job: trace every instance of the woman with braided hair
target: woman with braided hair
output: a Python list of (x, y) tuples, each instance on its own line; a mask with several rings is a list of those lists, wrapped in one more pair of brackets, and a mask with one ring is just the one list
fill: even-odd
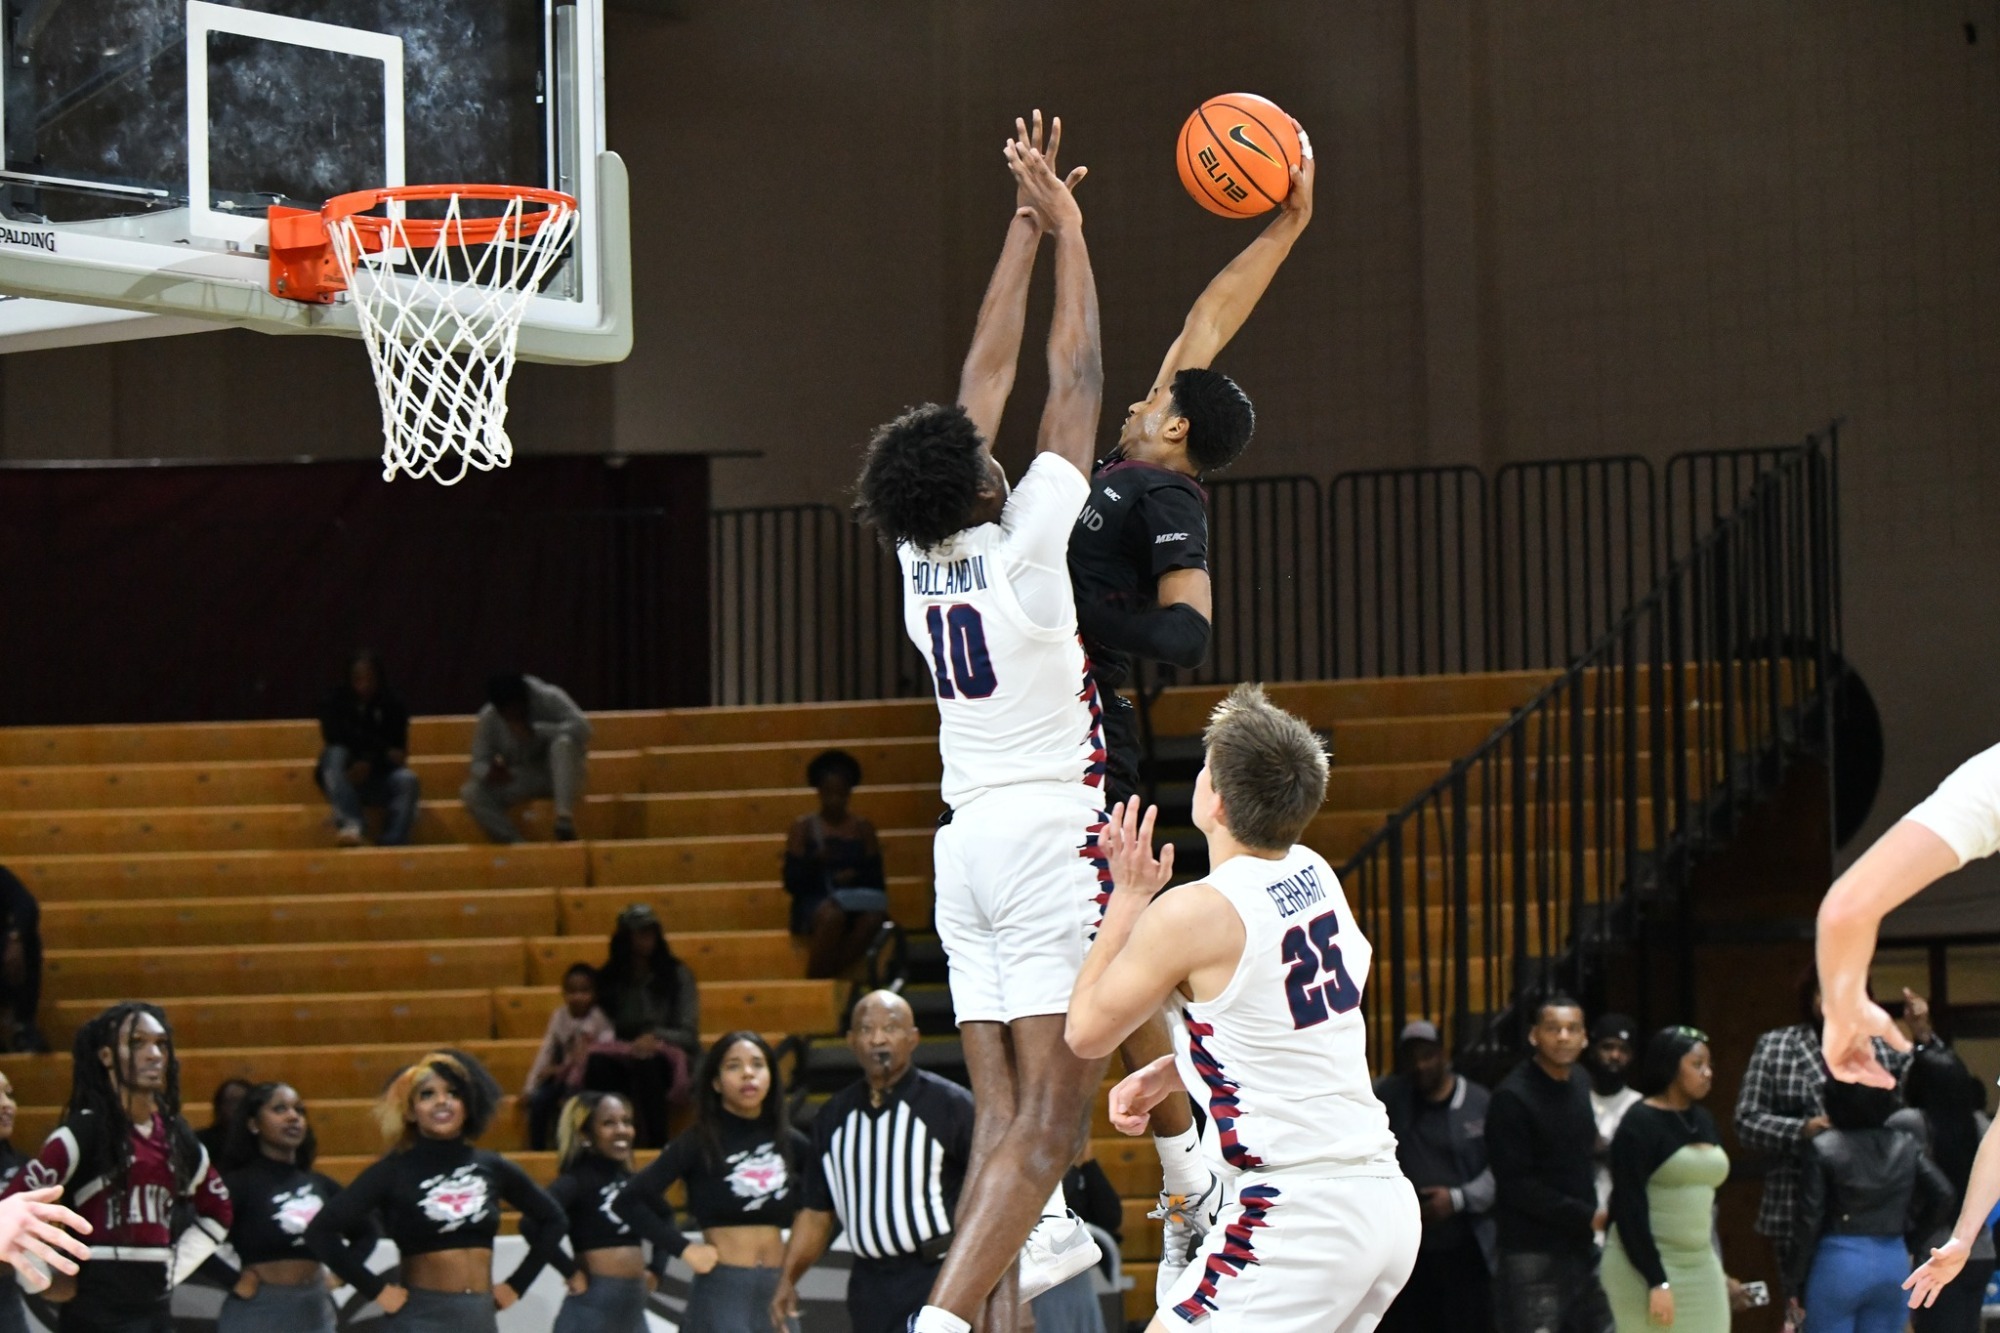
[[(57, 1276), (47, 1298), (61, 1305), (60, 1333), (170, 1333), (169, 1293), (213, 1253), (228, 1232), (233, 1213), (226, 1187), (180, 1111), (179, 1066), (166, 1016), (157, 1006), (128, 1001), (111, 1007), (78, 1029), (73, 1048), (73, 1087), (62, 1123), (7, 1186), (5, 1196), (60, 1185), (64, 1199), (91, 1223), (90, 1261), (76, 1277)], [(183, 1199), (192, 1202), (193, 1223), (178, 1236), (173, 1233), (176, 1205)]]
[[(464, 1052), (446, 1049), (428, 1053), (392, 1080), (375, 1111), (390, 1150), (322, 1209), (307, 1228), (306, 1243), (324, 1264), (389, 1316), (385, 1327), (397, 1333), (497, 1333), (497, 1311), (511, 1307), (534, 1280), (562, 1239), (567, 1224), (563, 1209), (516, 1166), (499, 1155), (474, 1147), (501, 1101), (499, 1087), (480, 1063)], [(527, 1257), (505, 1281), (492, 1280), (493, 1247), (503, 1200), (518, 1209), (533, 1237)], [(366, 1266), (370, 1248), (351, 1239), (372, 1212), (400, 1253), (403, 1281), (392, 1285)]]

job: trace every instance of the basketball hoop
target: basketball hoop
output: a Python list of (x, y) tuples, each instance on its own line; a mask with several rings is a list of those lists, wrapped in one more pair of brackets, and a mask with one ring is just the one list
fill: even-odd
[[(347, 291), (369, 352), (384, 418), (384, 480), (393, 480), (398, 471), (452, 485), (471, 471), (508, 466), (512, 447), (505, 429), (506, 389), (514, 365), (517, 335), (529, 303), (565, 251), (578, 223), (576, 199), (564, 193), (527, 187), (458, 184), (373, 189), (335, 197), (320, 211), (271, 208), (271, 291), (288, 299), (327, 305)], [(407, 204), (416, 201), (442, 201), (442, 217), (407, 218)], [(471, 200), (499, 206), (492, 216), (467, 217), (462, 206)]]

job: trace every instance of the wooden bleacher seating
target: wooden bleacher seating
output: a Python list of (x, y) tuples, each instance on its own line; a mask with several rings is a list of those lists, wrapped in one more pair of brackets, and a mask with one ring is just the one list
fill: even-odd
[[(41, 898), (48, 958), (44, 1026), (60, 1052), (79, 1022), (113, 1000), (135, 996), (164, 1000), (179, 1035), (184, 1095), (198, 1124), (209, 1092), (224, 1077), (285, 1078), (306, 1094), (330, 1172), (349, 1177), (379, 1151), (369, 1101), (396, 1070), (428, 1046), (457, 1044), (485, 1059), (511, 1098), (519, 1090), (569, 963), (602, 960), (617, 913), (630, 902), (650, 902), (701, 981), (704, 1031), (835, 1032), (845, 984), (805, 980), (778, 875), (786, 826), (814, 806), (802, 774), (812, 755), (837, 744), (860, 759), (868, 778), (854, 802), (881, 830), (894, 918), (922, 931), (931, 917), (929, 866), (939, 772), (933, 704), (922, 700), (595, 714), (583, 843), (548, 843), (546, 805), (526, 811), (527, 844), (487, 846), (457, 804), (471, 718), (418, 718), (410, 746), (426, 797), (411, 848), (336, 849), (312, 774), (318, 732), (306, 721), (0, 729), (0, 858)], [(1325, 811), (1310, 840), (1338, 859), (1535, 692), (1544, 674), (1510, 675), (1272, 686), (1273, 698), (1332, 733), (1337, 761)], [(1099, 1158), (1127, 1201), (1125, 1255), (1136, 1282), (1129, 1313), (1147, 1314), (1159, 1231), (1143, 1217), (1158, 1182), (1151, 1144), (1113, 1135), (1100, 1102), (1094, 1133)], [(0, 1056), (22, 1106), (16, 1145), (26, 1147), (54, 1123), (69, 1085), (68, 1056)], [(1197, 733), (1221, 689), (1171, 691), (1153, 714), (1161, 734)], [(523, 1121), (510, 1101), (486, 1141), (506, 1151), (522, 1148)], [(1442, 929), (1442, 905), (1408, 909), (1407, 928)], [(544, 1179), (554, 1170), (547, 1155), (521, 1154), (525, 1166)]]

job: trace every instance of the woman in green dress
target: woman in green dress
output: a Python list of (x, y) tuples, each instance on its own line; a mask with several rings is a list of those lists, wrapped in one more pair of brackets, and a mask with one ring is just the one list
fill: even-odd
[(1713, 1075), (1706, 1035), (1690, 1027), (1672, 1027), (1652, 1036), (1634, 1084), (1646, 1097), (1627, 1111), (1610, 1145), (1610, 1223), (1601, 1270), (1602, 1284), (1611, 1304), (1618, 1333), (1641, 1333), (1669, 1326), (1694, 1333), (1724, 1333), (1731, 1325), (1730, 1285), (1712, 1241), (1715, 1192), (1729, 1174), (1714, 1118), (1700, 1103), (1711, 1090)]

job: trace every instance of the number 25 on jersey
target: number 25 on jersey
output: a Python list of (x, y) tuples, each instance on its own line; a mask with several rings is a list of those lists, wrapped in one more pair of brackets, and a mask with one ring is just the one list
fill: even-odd
[(958, 602), (947, 608), (931, 606), (926, 613), (938, 697), (942, 699), (964, 698), (979, 699), (990, 697), (998, 687), (989, 652), (982, 618), (976, 607)]
[(1286, 980), (1287, 997), (1297, 1030), (1325, 1022), (1331, 1014), (1351, 1012), (1360, 1003), (1360, 989), (1344, 967), (1341, 951), (1335, 940), (1339, 930), (1338, 912), (1328, 911), (1306, 925), (1292, 927), (1281, 940), (1282, 961), (1291, 965)]

